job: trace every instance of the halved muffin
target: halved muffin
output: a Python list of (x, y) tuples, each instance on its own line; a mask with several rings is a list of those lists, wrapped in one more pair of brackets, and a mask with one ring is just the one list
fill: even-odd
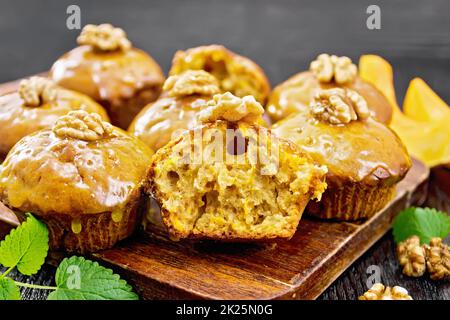
[(279, 121), (296, 112), (309, 112), (309, 104), (313, 96), (317, 89), (346, 88), (355, 91), (365, 99), (369, 106), (372, 116), (379, 121), (388, 124), (392, 116), (392, 107), (387, 99), (379, 90), (369, 83), (360, 78), (357, 74), (357, 67), (349, 58), (344, 56), (340, 57), (333, 55), (321, 54), (311, 63), (309, 71), (300, 72), (274, 88), (269, 98), (266, 109), (269, 116), (273, 122)]
[(327, 166), (328, 170), (326, 177), (328, 188), (324, 193), (320, 202), (311, 202), (306, 210), (309, 214), (322, 218), (344, 220), (354, 220), (370, 217), (385, 206), (395, 193), (395, 186), (405, 175), (411, 166), (411, 160), (404, 145), (395, 133), (385, 125), (372, 118), (368, 104), (362, 96), (350, 89), (335, 88), (324, 90), (319, 89), (315, 94), (309, 108), (309, 112), (298, 112), (275, 124), (272, 129), (275, 134), (282, 137), (291, 139), (301, 150), (311, 156), (316, 163)]
[(65, 54), (56, 61), (51, 69), (50, 76), (61, 86), (86, 94), (104, 106), (107, 110), (113, 124), (122, 128), (127, 129), (132, 120), (143, 107), (158, 98), (165, 78), (160, 67), (147, 53), (132, 46), (124, 31), (109, 24), (86, 25), (77, 39), (79, 46)]
[(74, 91), (68, 90), (56, 85), (52, 80), (41, 77), (31, 77), (20, 82), (19, 90), (0, 96), (0, 162), (4, 159), (11, 148), (23, 137), (36, 131), (53, 126), (58, 118), (74, 110), (82, 110), (99, 114), (103, 120), (109, 121), (106, 111), (98, 104), (89, 97)]
[(170, 76), (164, 84), (162, 93), (159, 99), (145, 107), (136, 117), (131, 124), (128, 130), (129, 133), (145, 142), (152, 150), (156, 151), (185, 130), (193, 128), (197, 123), (197, 114), (206, 103), (216, 94), (220, 92), (218, 81), (210, 74), (202, 70), (189, 70), (178, 75)]
[(169, 75), (176, 75), (188, 70), (203, 70), (208, 72), (215, 76), (219, 82), (221, 92), (230, 92), (239, 97), (251, 95), (259, 102), (264, 105), (270, 92), (270, 84), (263, 70), (253, 61), (237, 54), (220, 45), (211, 45), (207, 46), (201, 46), (189, 49), (185, 51), (177, 51), (173, 59)]
[(266, 128), (257, 124), (264, 110), (260, 104), (250, 95), (241, 99), (229, 93), (216, 95), (199, 114), (200, 124), (158, 150), (153, 158), (146, 186), (146, 192), (157, 200), (161, 207), (162, 220), (172, 238), (204, 238), (222, 240), (259, 240), (279, 238), (291, 238), (294, 234), (305, 207), (311, 198), (319, 199), (326, 186), (324, 182), (325, 167), (314, 165), (309, 157), (301, 153), (298, 148), (287, 140), (277, 138)]
[(0, 201), (18, 214), (32, 212), (49, 227), (51, 248), (81, 253), (95, 251), (113, 246), (116, 242), (130, 235), (134, 230), (141, 212), (141, 196), (142, 182), (146, 175), (152, 152), (144, 143), (106, 122), (97, 114), (80, 111), (72, 111), (67, 115), (59, 118), (53, 128), (41, 130), (25, 137), (14, 146), (0, 168)]

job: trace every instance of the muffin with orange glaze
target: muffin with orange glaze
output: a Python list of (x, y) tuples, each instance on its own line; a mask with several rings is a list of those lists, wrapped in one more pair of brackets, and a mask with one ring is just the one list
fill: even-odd
[(312, 202), (308, 205), (307, 212), (311, 215), (326, 219), (353, 220), (370, 217), (385, 206), (395, 194), (395, 186), (405, 175), (411, 166), (411, 160), (402, 142), (392, 130), (382, 123), (375, 120), (371, 115), (370, 109), (364, 98), (355, 91), (341, 88), (333, 88), (319, 91), (314, 95), (308, 112), (298, 112), (277, 123), (273, 127), (273, 133), (281, 137), (288, 138), (313, 158), (316, 163), (327, 166), (328, 170), (326, 181), (328, 186), (320, 202)]
[(82, 253), (95, 251), (113, 246), (116, 242), (129, 236), (138, 224), (140, 215), (143, 210), (141, 192), (143, 179), (146, 175), (151, 158), (152, 152), (144, 143), (101, 119), (100, 115), (79, 110), (60, 117), (52, 128), (38, 131), (25, 137), (14, 146), (0, 168), (0, 201), (19, 215), (30, 211), (47, 225), (49, 230), (51, 249)]
[(221, 92), (230, 92), (239, 97), (250, 95), (254, 96), (257, 101), (264, 105), (270, 92), (270, 84), (263, 70), (253, 61), (237, 54), (220, 45), (210, 45), (208, 46), (201, 46), (189, 49), (185, 51), (177, 51), (173, 59), (170, 75), (176, 75), (188, 70), (204, 70), (216, 77), (219, 82)]
[(53, 81), (40, 77), (32, 77), (21, 81), (18, 90), (0, 96), (0, 162), (4, 159), (11, 148), (23, 137), (36, 131), (53, 126), (58, 118), (74, 110), (83, 110), (99, 114), (103, 120), (109, 121), (106, 111), (97, 103), (87, 96), (74, 91), (68, 90), (56, 85)]
[(379, 121), (384, 123), (389, 124), (392, 116), (392, 107), (386, 97), (374, 86), (360, 78), (357, 74), (357, 67), (349, 58), (344, 56), (340, 57), (334, 55), (320, 54), (310, 65), (309, 71), (300, 72), (274, 88), (269, 98), (266, 108), (268, 114), (273, 122), (279, 121), (296, 112), (308, 112), (309, 104), (313, 96), (317, 89), (328, 89), (336, 87), (353, 90), (363, 97), (368, 103), (372, 116)]
[(157, 99), (160, 93), (162, 85), (165, 79), (160, 67), (147, 53), (132, 46), (124, 31), (109, 24), (86, 25), (77, 40), (80, 46), (65, 54), (55, 62), (49, 75), (61, 86), (84, 93), (100, 103), (106, 108), (113, 124), (126, 129), (139, 111), (147, 104)]
[(158, 100), (145, 107), (136, 117), (133, 121), (128, 130), (129, 133), (145, 142), (152, 150), (156, 151), (167, 143), (179, 133), (187, 129), (193, 128), (197, 123), (197, 114), (206, 103), (209, 100), (216, 94), (220, 92), (218, 81), (210, 74), (202, 70), (189, 70), (178, 75), (174, 75), (169, 77), (164, 84), (163, 92)]

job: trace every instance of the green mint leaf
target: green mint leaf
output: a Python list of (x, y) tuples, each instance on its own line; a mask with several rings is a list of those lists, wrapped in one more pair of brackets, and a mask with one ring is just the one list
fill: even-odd
[(0, 278), (0, 300), (20, 300), (20, 293), (19, 289), (12, 279), (8, 278)]
[(398, 243), (405, 240), (413, 235), (417, 235), (420, 239), (422, 244), (429, 243), (430, 239), (434, 237), (439, 237), (443, 238), (447, 237), (450, 232), (450, 218), (446, 213), (428, 208), (419, 208), (411, 207), (404, 210), (394, 219), (393, 226), (393, 233), (395, 241)]
[(27, 220), (10, 232), (0, 244), (0, 264), (6, 267), (17, 267), (18, 271), (25, 275), (33, 275), (38, 271), (44, 262), (48, 251), (48, 230), (45, 224), (34, 218), (31, 214), (27, 214)]
[(50, 293), (48, 300), (138, 300), (137, 294), (132, 291), (132, 287), (124, 280), (120, 279), (120, 275), (114, 274), (112, 270), (101, 266), (96, 262), (91, 261), (81, 257), (73, 256), (63, 260), (57, 269), (55, 278), (58, 289)]

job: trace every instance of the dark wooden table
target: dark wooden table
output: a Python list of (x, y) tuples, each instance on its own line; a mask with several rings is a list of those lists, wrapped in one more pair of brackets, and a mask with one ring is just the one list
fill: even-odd
[[(77, 4), (81, 7), (81, 24), (110, 22), (124, 28), (135, 45), (151, 53), (166, 72), (170, 65), (171, 58), (176, 50), (203, 44), (218, 43), (252, 58), (264, 68), (273, 84), (277, 84), (296, 72), (306, 68), (310, 60), (320, 53), (325, 52), (348, 55), (356, 61), (361, 54), (370, 53), (380, 54), (394, 65), (398, 98), (401, 102), (408, 84), (413, 77), (420, 76), (446, 101), (450, 101), (450, 82), (447, 74), (450, 69), (450, 22), (448, 15), (450, 4), (449, 0), (411, 1), (407, 0), (389, 1), (356, 0), (346, 1), (298, 1), (290, 0), (274, 1), (266, 0), (242, 2), (238, 0), (224, 1), (195, 0), (191, 1), (135, 0), (125, 2), (118, 0), (69, 0), (51, 1), (1, 0), (0, 5), (0, 82), (4, 82), (46, 70), (59, 55), (73, 47), (79, 31), (66, 29), (66, 10), (68, 5)], [(367, 268), (372, 265), (380, 267), (382, 281), (388, 285), (401, 285), (408, 289), (415, 299), (450, 299), (450, 282), (433, 282), (426, 278), (408, 279), (401, 274), (395, 256), (395, 246), (391, 235), (387, 234), (359, 259), (324, 292), (320, 299), (355, 299), (366, 290)], [(17, 280), (44, 285), (53, 284), (54, 268), (45, 265), (36, 276), (30, 278), (11, 273)], [(366, 26), (366, 9), (372, 3), (381, 7), (381, 30), (368, 30)], [(47, 292), (25, 289), (21, 292), (24, 299), (45, 299)]]

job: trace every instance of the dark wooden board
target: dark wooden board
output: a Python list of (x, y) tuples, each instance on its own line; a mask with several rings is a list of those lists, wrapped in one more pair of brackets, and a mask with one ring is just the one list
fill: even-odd
[[(114, 248), (94, 254), (94, 258), (109, 265), (131, 281), (143, 298), (156, 299), (315, 299), (354, 261), (360, 256), (388, 230), (395, 214), (411, 204), (423, 201), (429, 170), (420, 161), (414, 161), (414, 165), (406, 177), (397, 187), (397, 194), (391, 203), (369, 220), (361, 223), (329, 222), (304, 217), (301, 221), (297, 233), (291, 240), (270, 244), (222, 244), (210, 242), (193, 242), (189, 241), (173, 242), (160, 232), (142, 232), (133, 238), (122, 242)], [(0, 94), (16, 89), (18, 82), (15, 81), (0, 85)], [(0, 212), (0, 226), (8, 221)]]

